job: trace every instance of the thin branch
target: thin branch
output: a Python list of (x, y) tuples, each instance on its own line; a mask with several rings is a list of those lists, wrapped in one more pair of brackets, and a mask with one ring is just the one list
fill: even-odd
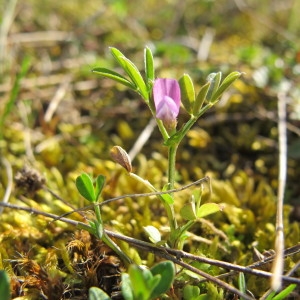
[[(106, 234), (110, 236), (124, 241), (138, 248), (155, 253), (158, 256), (170, 260), (179, 265), (215, 283), (215, 284), (240, 296), (247, 300), (253, 300), (253, 298), (246, 295), (239, 291), (239, 290), (215, 277), (200, 270), (194, 267), (189, 264), (184, 262), (179, 258), (175, 257), (171, 254), (169, 252), (167, 248), (160, 247), (138, 240), (125, 236), (106, 230), (105, 229)], [(16, 209), (27, 211), (31, 213), (42, 215), (54, 219), (58, 217), (53, 214), (44, 212), (28, 207), (21, 207), (16, 205), (5, 203), (0, 203), (0, 206), (3, 206)], [(67, 223), (71, 224), (75, 226), (87, 227), (88, 225), (84, 224), (84, 223), (64, 218), (61, 218), (60, 220)], [(178, 251), (179, 255), (184, 255), (184, 251)]]
[[(193, 272), (197, 270), (198, 274), (206, 278), (209, 280), (211, 280), (208, 273), (206, 277), (201, 273), (198, 273), (202, 271), (195, 269), (188, 264), (183, 263), (181, 260), (183, 258), (201, 262), (227, 269), (259, 276), (270, 278), (272, 275), (271, 273), (255, 269), (251, 269), (253, 265), (246, 267), (241, 266), (222, 261), (207, 258), (195, 255), (179, 250), (168, 248), (161, 247), (139, 240), (117, 233), (108, 230), (104, 230), (109, 236), (123, 241), (137, 248), (142, 249), (148, 252), (151, 252), (160, 257), (166, 258), (166, 255), (169, 254), (168, 259), (169, 259)], [(0, 202), (0, 206), (26, 211), (33, 214), (42, 215), (49, 218), (54, 219), (58, 219), (59, 216), (34, 209), (30, 207), (25, 207), (7, 203)], [(66, 218), (61, 217), (59, 220), (74, 226), (83, 228), (87, 228), (90, 226), (84, 223)], [(286, 276), (282, 276), (282, 279), (286, 282), (291, 283), (295, 283), (300, 285), (300, 279), (293, 277)], [(297, 246), (290, 251), (286, 250), (286, 254), (292, 255), (299, 252), (299, 247)], [(215, 283), (219, 285), (219, 281)], [(268, 261), (269, 257), (265, 260)], [(244, 298), (247, 299), (253, 299), (251, 298)]]
[(165, 191), (153, 192), (148, 193), (132, 194), (128, 194), (119, 196), (114, 198), (108, 199), (100, 203), (87, 206), (68, 212), (57, 217), (54, 221), (67, 216), (73, 213), (84, 211), (91, 209), (93, 209), (95, 205), (103, 206), (111, 202), (117, 201), (123, 199), (128, 198), (147, 197), (160, 195), (173, 193), (182, 191), (196, 185), (201, 184), (205, 182), (209, 182), (210, 184), (210, 176), (206, 176), (196, 181), (186, 185), (179, 188), (169, 190)]

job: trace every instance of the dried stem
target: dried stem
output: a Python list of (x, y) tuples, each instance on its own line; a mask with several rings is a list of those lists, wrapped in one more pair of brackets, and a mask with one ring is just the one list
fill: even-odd
[(278, 291), (281, 287), (282, 283), (281, 275), (282, 277), (284, 266), (284, 239), (283, 210), (284, 194), (286, 182), (287, 170), (287, 156), (286, 117), (286, 95), (283, 91), (278, 94), (278, 114), (279, 150), (279, 165), (278, 186), (277, 205), (276, 228), (276, 233), (275, 248), (276, 256), (273, 264), (272, 271), (273, 275), (271, 281), (271, 286), (274, 291)]
[[(2, 200), (3, 203), (8, 203), (12, 191), (13, 183), (13, 174), (11, 165), (8, 160), (4, 157), (2, 157), (1, 161), (2, 163), (5, 168), (7, 176), (7, 185), (4, 196)], [(2, 213), (3, 209), (3, 207), (0, 207), (0, 214)]]

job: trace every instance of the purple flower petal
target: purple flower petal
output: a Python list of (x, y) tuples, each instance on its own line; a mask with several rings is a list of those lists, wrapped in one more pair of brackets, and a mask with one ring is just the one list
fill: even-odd
[(168, 96), (163, 96), (165, 97), (161, 100), (156, 108), (156, 117), (163, 120), (165, 119), (167, 120), (171, 120), (176, 119), (177, 116), (179, 112), (179, 107), (177, 106), (176, 105), (172, 98), (171, 98)]
[(164, 122), (168, 127), (176, 124), (176, 119), (179, 113), (180, 107), (180, 89), (179, 85), (177, 81), (173, 79), (161, 78), (155, 80), (153, 88), (153, 93), (154, 101), (156, 109), (156, 117)]

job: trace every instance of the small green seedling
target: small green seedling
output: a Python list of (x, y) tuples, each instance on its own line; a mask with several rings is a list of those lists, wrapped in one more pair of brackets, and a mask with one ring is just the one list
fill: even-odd
[[(175, 267), (172, 261), (165, 261), (157, 264), (150, 269), (143, 268), (139, 266), (133, 264), (129, 266), (128, 273), (122, 273), (122, 283), (121, 287), (123, 296), (125, 300), (150, 300), (155, 299), (168, 291), (171, 287), (174, 280), (175, 274)], [(89, 300), (112, 300), (101, 288), (93, 287), (89, 289)]]
[(132, 265), (129, 267), (128, 274), (122, 274), (122, 292), (125, 300), (149, 300), (154, 299), (165, 293), (169, 290), (172, 285), (175, 275), (175, 267), (172, 261), (165, 261), (157, 264), (150, 269), (142, 268), (136, 265)]
[(95, 186), (91, 177), (87, 173), (83, 173), (77, 177), (75, 182), (78, 191), (85, 199), (94, 204), (94, 208), (96, 219), (89, 222), (90, 224), (89, 230), (106, 244), (117, 254), (118, 254), (125, 264), (127, 265), (131, 263), (131, 259), (123, 252), (115, 242), (111, 240), (104, 230), (104, 226), (101, 215), (100, 205), (99, 199), (105, 184), (105, 177), (102, 175), (97, 176), (95, 182)]

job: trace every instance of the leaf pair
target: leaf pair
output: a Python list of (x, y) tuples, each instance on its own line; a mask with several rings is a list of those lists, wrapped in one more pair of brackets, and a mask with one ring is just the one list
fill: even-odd
[(200, 205), (201, 203), (201, 191), (196, 192), (192, 195), (191, 200), (191, 201), (186, 204), (182, 207), (180, 211), (180, 215), (186, 220), (191, 221), (196, 220), (200, 218), (203, 218), (209, 215), (217, 212), (222, 210), (223, 209), (221, 205), (214, 203), (207, 203)]
[(197, 116), (201, 113), (201, 109), (205, 100), (214, 105), (224, 92), (225, 90), (229, 88), (232, 83), (241, 76), (241, 72), (232, 72), (221, 82), (222, 72), (216, 73), (211, 73), (208, 77), (207, 83), (201, 87), (200, 91), (198, 93), (196, 97), (194, 87), (192, 80), (188, 74), (184, 74), (179, 81), (181, 92), (181, 101), (184, 107), (188, 113), (192, 115)]
[[(158, 297), (169, 290), (173, 282), (175, 275), (175, 269), (174, 264), (170, 261), (164, 261), (156, 265), (149, 270), (148, 269), (144, 269), (136, 265), (130, 265), (128, 273), (122, 273), (122, 294), (125, 300), (149, 300), (154, 299)], [(89, 288), (89, 300), (112, 300), (102, 289), (95, 287)]]
[(102, 175), (100, 175), (96, 178), (95, 183), (95, 187), (92, 179), (87, 173), (83, 173), (77, 177), (75, 182), (77, 189), (82, 196), (87, 200), (93, 203), (97, 202), (102, 192), (105, 182), (105, 177)]
[(173, 282), (175, 275), (175, 269), (174, 264), (170, 261), (165, 261), (159, 263), (151, 268), (150, 270), (142, 268), (136, 265), (132, 265), (129, 267), (128, 274), (122, 274), (122, 291), (123, 295), (126, 300), (149, 300), (154, 299), (158, 297), (169, 290)]
[(96, 68), (91, 71), (97, 74), (114, 80), (134, 90), (140, 94), (144, 100), (148, 103), (150, 98), (150, 92), (152, 88), (152, 82), (155, 77), (153, 58), (150, 48), (145, 48), (144, 60), (145, 66), (146, 84), (138, 69), (132, 61), (125, 57), (123, 53), (117, 49), (113, 47), (110, 48), (111, 53), (117, 62), (122, 68), (125, 72), (128, 75), (129, 79), (116, 72), (106, 68)]

